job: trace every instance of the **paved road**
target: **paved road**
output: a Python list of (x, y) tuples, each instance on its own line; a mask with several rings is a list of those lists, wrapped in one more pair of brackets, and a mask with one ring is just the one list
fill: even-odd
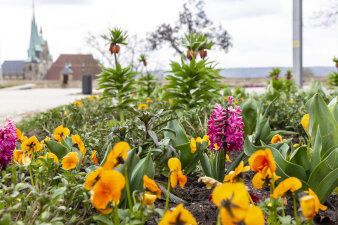
[(20, 121), (21, 119), (39, 112), (42, 112), (55, 107), (62, 105), (68, 104), (82, 98), (87, 96), (81, 94), (81, 89), (45, 89), (29, 89), (25, 90), (5, 89), (0, 89), (0, 123), (2, 126), (6, 118), (12, 119), (16, 123)]

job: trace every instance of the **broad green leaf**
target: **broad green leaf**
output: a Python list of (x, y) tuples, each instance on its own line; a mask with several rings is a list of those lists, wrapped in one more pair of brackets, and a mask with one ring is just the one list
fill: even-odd
[(143, 176), (146, 174), (148, 177), (153, 178), (155, 175), (155, 170), (153, 162), (151, 156), (151, 152), (149, 151), (146, 157), (140, 160), (135, 166), (132, 172), (131, 173), (130, 185), (131, 193), (133, 193), (133, 191), (139, 189), (139, 190), (142, 189)]
[[(335, 187), (337, 186), (338, 178), (337, 174), (338, 166), (338, 149), (336, 149), (328, 155), (325, 159), (318, 164), (314, 170), (310, 175), (308, 182), (308, 183), (313, 190), (319, 195), (320, 192), (325, 192), (323, 193), (332, 192)], [(337, 176), (330, 175), (332, 172)], [(324, 193), (322, 198), (327, 197)], [(327, 185), (323, 180), (326, 179)]]
[(314, 143), (312, 154), (311, 161), (311, 171), (315, 171), (314, 170), (321, 161), (321, 155), (322, 145), (322, 141), (320, 129), (319, 128), (315, 138)]
[(201, 155), (200, 153), (200, 161), (202, 169), (206, 176), (211, 177), (212, 177), (212, 170), (211, 163), (206, 153), (202, 153)]
[(310, 116), (309, 125), (309, 132), (312, 138), (316, 138), (316, 133), (320, 130), (322, 145), (321, 153), (320, 155), (321, 157), (326, 154), (327, 151), (332, 147), (338, 145), (338, 124), (330, 110), (322, 98), (319, 94), (315, 94), (307, 103), (306, 106)]
[[(308, 180), (307, 179), (306, 173), (303, 167), (299, 165), (286, 161), (278, 150), (274, 148), (270, 147), (270, 149), (275, 161), (278, 166), (277, 170), (277, 174), (279, 174), (278, 171), (278, 169), (282, 170), (283, 172), (284, 173), (291, 177), (296, 177), (304, 181)], [(284, 179), (287, 177), (283, 177)]]
[(45, 142), (49, 150), (56, 155), (59, 159), (60, 160), (69, 152), (70, 152), (65, 146), (55, 141), (51, 140), (45, 140)]
[(228, 174), (232, 171), (234, 171), (237, 166), (238, 166), (241, 161), (245, 161), (244, 162), (248, 160), (248, 157), (245, 155), (244, 151), (240, 153), (232, 163), (230, 167), (227, 169), (226, 174)]
[(243, 150), (244, 152), (247, 156), (251, 156), (257, 149), (255, 147), (250, 141), (248, 138), (249, 137), (247, 137), (244, 142), (243, 146)]
[(103, 223), (105, 225), (114, 225), (114, 223), (104, 215), (94, 215), (93, 218), (94, 220), (100, 222), (100, 224)]
[(331, 172), (324, 177), (317, 187), (317, 188), (315, 191), (321, 203), (324, 203), (325, 201), (328, 197), (338, 185), (338, 168), (337, 168)]
[(290, 162), (297, 164), (303, 167), (305, 171), (308, 171), (310, 168), (310, 159), (307, 152), (307, 147), (305, 146), (301, 146), (292, 153), (290, 158)]
[(336, 121), (338, 124), (338, 97), (336, 97), (332, 99), (328, 106), (332, 114), (333, 114)]
[(176, 135), (175, 135), (170, 132), (164, 132), (165, 138), (171, 138), (173, 143), (173, 147), (189, 143), (189, 140), (184, 129), (180, 123), (176, 120), (173, 120), (168, 122), (167, 128), (171, 129), (171, 130), (175, 131)]
[(257, 116), (258, 107), (257, 102), (252, 98), (250, 98), (245, 100), (241, 107), (242, 113), (242, 119), (244, 123), (244, 127), (245, 137), (248, 135), (252, 134), (256, 126)]
[[(198, 157), (197, 151), (193, 154), (191, 151), (190, 144), (189, 142), (187, 143), (182, 145), (176, 146), (175, 145), (175, 149), (177, 149), (179, 154), (179, 158), (181, 162), (182, 166), (182, 169), (185, 170), (188, 165), (192, 162), (194, 158)], [(197, 162), (199, 161), (197, 160), (196, 160)], [(196, 164), (197, 166), (197, 163)]]
[(125, 173), (124, 168), (125, 168), (125, 164), (127, 164), (128, 174), (129, 179), (131, 178), (131, 174), (132, 174), (135, 168), (135, 167), (140, 160), (139, 156), (136, 153), (136, 148), (133, 149), (128, 151), (128, 155), (126, 160), (124, 164), (120, 165), (120, 167), (118, 168), (114, 168), (114, 170), (116, 170), (123, 174)]

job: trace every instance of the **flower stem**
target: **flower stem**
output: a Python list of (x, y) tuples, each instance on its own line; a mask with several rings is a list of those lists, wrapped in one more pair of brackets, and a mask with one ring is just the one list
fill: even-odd
[(130, 211), (131, 213), (133, 205), (134, 204), (132, 204), (130, 192), (129, 181), (127, 170), (127, 164), (125, 163), (124, 165), (125, 171), (126, 187), (127, 195), (128, 203)]
[(166, 213), (168, 208), (169, 200), (170, 185), (170, 178), (171, 174), (169, 173), (168, 179), (168, 183), (167, 192), (166, 201), (164, 213)]
[(115, 203), (114, 212), (114, 225), (120, 225), (120, 221), (118, 215), (118, 204)]
[[(273, 224), (275, 224), (277, 212), (276, 205), (276, 200), (273, 196), (272, 198), (272, 218)], [(275, 186), (274, 174), (272, 172), (271, 179), (271, 195), (274, 192)]]
[(293, 196), (293, 200), (294, 214), (295, 220), (297, 225), (299, 225), (298, 216), (297, 212), (296, 197), (294, 193), (291, 195)]
[(255, 203), (253, 201), (249, 192), (247, 192), (250, 202), (254, 207)]
[(281, 198), (281, 202), (279, 203), (281, 203), (282, 213), (283, 217), (285, 217), (285, 213), (284, 209), (283, 198)]
[(29, 170), (31, 182), (33, 187), (35, 187), (34, 182), (34, 181), (31, 170), (31, 166), (29, 164), (28, 168), (29, 166)]
[(217, 225), (221, 225), (221, 222), (220, 209), (217, 217)]

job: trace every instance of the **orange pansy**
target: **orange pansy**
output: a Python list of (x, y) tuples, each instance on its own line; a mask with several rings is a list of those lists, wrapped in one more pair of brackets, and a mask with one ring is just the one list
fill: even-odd
[(277, 135), (274, 135), (271, 141), (272, 145), (273, 144), (280, 142), (286, 141), (286, 139), (283, 139), (279, 134), (275, 134)]
[(86, 190), (90, 190), (93, 189), (93, 188), (95, 184), (98, 180), (103, 169), (102, 167), (98, 167), (95, 171), (90, 172), (87, 176), (85, 182), (84, 187)]
[(60, 126), (56, 128), (53, 134), (54, 139), (58, 141), (59, 142), (63, 141), (62, 140), (62, 138), (64, 138), (68, 136), (69, 134), (70, 136), (70, 130), (68, 128), (64, 127), (61, 124)]
[(63, 157), (62, 162), (62, 168), (66, 170), (69, 170), (74, 168), (78, 165), (79, 161), (79, 156), (77, 152), (70, 152), (65, 156)]
[(96, 157), (97, 151), (95, 150), (94, 149), (91, 155), (90, 159), (94, 164), (98, 164), (98, 158)]
[(301, 182), (298, 178), (294, 177), (290, 177), (279, 183), (279, 184), (275, 189), (272, 195), (272, 197), (276, 199), (283, 196), (286, 192), (290, 191), (293, 192), (301, 188), (302, 187), (302, 183)]
[(171, 185), (173, 188), (176, 187), (177, 183), (179, 183), (180, 187), (183, 188), (187, 181), (187, 177), (182, 173), (181, 167), (181, 163), (179, 159), (177, 158), (170, 158), (168, 162), (168, 164), (170, 171), (170, 179)]
[(240, 173), (249, 171), (251, 167), (247, 166), (244, 167), (244, 163), (245, 162), (241, 161), (237, 168), (233, 171), (232, 171), (227, 175), (225, 176), (224, 181), (225, 182), (229, 181), (229, 182), (233, 183), (235, 182), (235, 178), (237, 178), (237, 177)]
[(164, 215), (162, 219), (159, 223), (159, 225), (181, 224), (190, 225), (197, 225), (197, 223), (195, 219), (191, 213), (188, 210), (184, 209), (183, 204), (179, 204), (173, 211), (168, 210)]
[(112, 201), (114, 205), (119, 203), (121, 196), (121, 192), (125, 185), (125, 179), (123, 175), (119, 172), (112, 170), (102, 170), (99, 181), (95, 184), (94, 188), (92, 193), (91, 200), (95, 208), (99, 209), (100, 210), (106, 209), (107, 204)]
[(146, 175), (144, 175), (143, 178), (144, 188), (149, 191), (153, 193), (156, 193), (157, 198), (161, 199), (161, 190), (153, 179), (150, 178)]
[(245, 217), (250, 204), (247, 192), (243, 183), (230, 183), (228, 182), (216, 187), (212, 194), (212, 199), (215, 205), (221, 208), (221, 216), (222, 222), (228, 221), (229, 222), (224, 224), (234, 224), (243, 221)]
[(127, 152), (130, 148), (129, 144), (126, 142), (118, 142), (114, 147), (112, 151), (108, 154), (106, 162), (104, 164), (103, 168), (107, 170), (113, 169), (114, 167), (118, 168), (121, 163), (124, 163), (124, 160), (126, 160), (128, 155)]

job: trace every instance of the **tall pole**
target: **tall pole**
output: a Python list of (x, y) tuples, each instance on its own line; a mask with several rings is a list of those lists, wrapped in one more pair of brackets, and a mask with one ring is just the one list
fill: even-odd
[(303, 85), (303, 72), (302, 51), (302, 0), (293, 0), (293, 71), (295, 75), (296, 84), (297, 84), (300, 89)]

